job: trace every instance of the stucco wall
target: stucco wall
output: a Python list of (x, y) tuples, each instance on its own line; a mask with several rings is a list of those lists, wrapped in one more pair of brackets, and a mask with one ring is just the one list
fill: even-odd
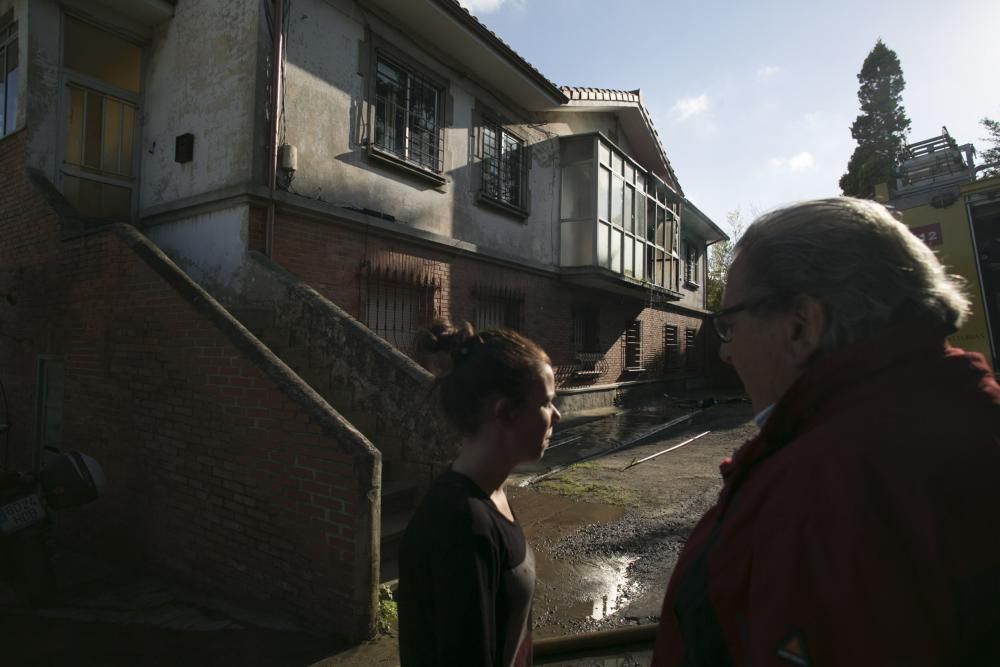
[[(286, 89), (286, 141), (298, 147), (298, 169), (292, 189), (298, 193), (349, 206), (383, 211), (406, 225), (548, 263), (554, 262), (558, 180), (557, 149), (551, 131), (531, 127), (530, 119), (431, 56), (374, 16), (364, 17), (352, 3), (300, 0), (290, 22)], [(361, 142), (367, 120), (367, 91), (373, 72), (372, 43), (387, 45), (404, 61), (447, 83), (441, 102), (448, 108), (444, 142), (444, 170), (447, 181), (442, 187), (370, 158)], [(524, 220), (475, 203), (479, 185), (473, 157), (473, 110), (479, 105), (511, 121), (509, 127), (531, 146), (533, 159), (529, 173), (530, 215)], [(365, 34), (366, 17), (372, 33)]]
[[(264, 98), (257, 100), (258, 34), (261, 3), (245, 0), (178, 0), (173, 18), (157, 28), (145, 53), (144, 106), (143, 112), (140, 211), (167, 202), (250, 181), (253, 169), (255, 103), (265, 104)], [(194, 135), (194, 159), (183, 164), (175, 162), (175, 137), (186, 132)], [(263, 125), (255, 130), (264, 133)]]
[(249, 206), (245, 204), (215, 211), (197, 214), (175, 221), (147, 228), (147, 235), (194, 279), (202, 285), (231, 292), (238, 292), (242, 285), (241, 277), (247, 243), (249, 223)]
[(613, 142), (628, 155), (635, 159), (635, 153), (629, 140), (622, 129), (615, 113), (595, 110), (588, 111), (574, 110), (573, 111), (547, 112), (539, 115), (539, 120), (545, 123), (548, 130), (560, 136), (600, 132)]
[[(61, 153), (58, 141), (62, 119), (59, 114), (59, 68), (61, 44), (60, 11), (58, 5), (51, 0), (37, 0), (28, 4), (27, 38), (28, 48), (27, 59), (21, 63), (27, 66), (26, 112), (27, 116), (28, 146), (27, 159), (30, 166), (44, 173), (51, 182), (57, 182), (58, 157)], [(26, 35), (22, 26), (20, 35)]]

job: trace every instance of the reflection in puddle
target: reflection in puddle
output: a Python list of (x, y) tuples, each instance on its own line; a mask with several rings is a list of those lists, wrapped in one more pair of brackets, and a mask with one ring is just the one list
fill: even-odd
[(606, 618), (626, 605), (631, 593), (631, 583), (627, 576), (628, 566), (636, 560), (636, 556), (615, 556), (589, 560), (567, 565), (566, 577), (574, 582), (575, 594), (588, 602), (589, 608), (585, 614), (588, 619), (599, 620)]

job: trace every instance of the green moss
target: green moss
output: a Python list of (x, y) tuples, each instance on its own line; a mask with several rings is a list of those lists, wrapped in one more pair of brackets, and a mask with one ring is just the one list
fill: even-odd
[(553, 477), (539, 483), (538, 487), (540, 491), (613, 505), (622, 506), (638, 506), (639, 498), (633, 493), (619, 486), (598, 483), (585, 478), (583, 471), (596, 467), (592, 461), (577, 464)]

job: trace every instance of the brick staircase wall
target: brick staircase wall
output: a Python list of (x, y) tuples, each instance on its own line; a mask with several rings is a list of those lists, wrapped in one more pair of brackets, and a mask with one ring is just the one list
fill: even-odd
[(438, 412), (432, 388), (433, 377), (424, 369), (300, 279), (260, 254), (250, 251), (244, 271), (244, 291), (238, 296), (222, 296), (232, 301), (231, 310), (267, 345), (372, 442), (382, 453), (384, 474), (395, 479), (405, 479), (424, 489), (454, 456), (458, 436)]
[(376, 557), (379, 551), (381, 456), (369, 441), (135, 228), (124, 224), (88, 231), (43, 177), (24, 172), (25, 132), (0, 139), (0, 315), (0, 373), (8, 399), (8, 441), (3, 463), (12, 469), (27, 469), (34, 452), (36, 388), (41, 354), (64, 364), (59, 435), (62, 448), (83, 450), (102, 463), (109, 483), (106, 496), (89, 506), (59, 513), (54, 528), (58, 547), (89, 551), (126, 569), (152, 569), (198, 588), (281, 612), (318, 631), (354, 640), (372, 635), (377, 605)]

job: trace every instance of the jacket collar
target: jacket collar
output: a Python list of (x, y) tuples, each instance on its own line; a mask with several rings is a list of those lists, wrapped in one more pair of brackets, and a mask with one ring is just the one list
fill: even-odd
[(919, 331), (912, 325), (893, 327), (854, 343), (838, 351), (822, 354), (813, 360), (800, 376), (777, 402), (759, 434), (744, 444), (734, 455), (724, 474), (726, 484), (720, 496), (719, 506), (724, 513), (728, 501), (756, 465), (789, 443), (798, 435), (811, 427), (827, 413), (833, 400), (848, 395), (853, 387), (898, 365), (920, 359), (940, 358), (950, 350), (944, 334), (932, 331)]

